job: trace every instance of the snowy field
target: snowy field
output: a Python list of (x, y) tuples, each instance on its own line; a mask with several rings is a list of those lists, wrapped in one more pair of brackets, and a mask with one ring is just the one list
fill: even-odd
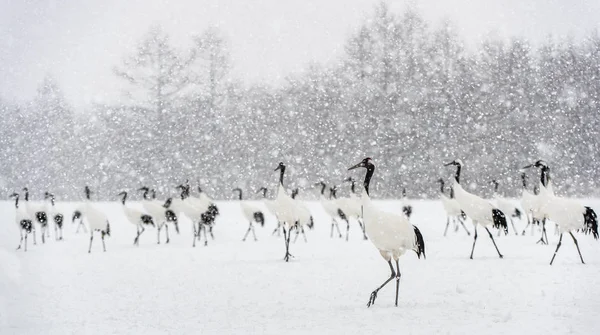
[[(75, 232), (75, 227), (67, 223), (64, 242), (56, 242), (53, 237), (44, 245), (30, 246), (27, 252), (15, 251), (19, 237), (12, 203), (0, 202), (3, 229), (0, 235), (0, 334), (264, 334), (328, 333), (334, 334), (597, 334), (600, 314), (600, 242), (576, 233), (586, 265), (581, 264), (573, 241), (566, 235), (553, 267), (549, 263), (558, 239), (551, 224), (548, 234), (551, 245), (538, 245), (539, 233), (515, 236), (511, 227), (509, 236), (497, 237), (497, 243), (505, 259), (499, 259), (487, 234), (480, 229), (474, 260), (469, 260), (472, 241), (461, 228), (456, 232), (451, 228), (444, 239), (445, 214), (440, 203), (435, 201), (413, 201), (413, 221), (425, 236), (427, 260), (419, 260), (413, 252), (402, 257), (400, 264), (402, 271), (399, 307), (394, 307), (394, 283), (381, 290), (374, 306), (366, 308), (370, 293), (389, 276), (389, 268), (369, 241), (363, 241), (356, 223), (351, 226), (350, 241), (329, 237), (329, 221), (317, 203), (309, 203), (316, 220), (315, 229), (307, 233), (308, 244), (300, 238), (290, 246), (294, 259), (285, 264), (283, 238), (270, 235), (276, 225), (270, 216), (264, 228), (257, 228), (258, 241), (240, 242), (248, 224), (242, 222), (238, 204), (231, 202), (219, 202), (221, 213), (215, 228), (215, 240), (192, 249), (191, 224), (183, 219), (180, 236), (171, 231), (171, 243), (156, 245), (156, 230), (147, 230), (141, 238), (139, 248), (132, 245), (136, 228), (123, 222), (119, 204), (104, 204), (111, 219), (112, 236), (106, 240), (107, 252), (103, 253), (99, 234), (95, 238), (92, 254), (87, 253), (89, 235)], [(401, 212), (400, 202), (388, 201), (378, 203), (390, 211)], [(600, 200), (584, 201), (600, 212)], [(525, 225), (518, 223), (519, 234)]]

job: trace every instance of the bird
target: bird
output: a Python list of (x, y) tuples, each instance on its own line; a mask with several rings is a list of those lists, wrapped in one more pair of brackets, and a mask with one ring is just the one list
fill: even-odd
[[(165, 228), (166, 240), (165, 244), (170, 242), (169, 233), (169, 224), (173, 224), (176, 231), (179, 235), (178, 218), (177, 214), (170, 208), (172, 202), (172, 198), (168, 198), (164, 203), (156, 199), (156, 191), (145, 186), (144, 186), (138, 189), (138, 191), (143, 191), (143, 200), (141, 203), (145, 211), (152, 217), (157, 230), (157, 236), (158, 240), (157, 244), (160, 244), (160, 233), (163, 227)], [(149, 194), (151, 194), (151, 198), (149, 198)]]
[[(268, 213), (272, 215), (272, 216), (276, 216), (275, 214), (276, 208), (275, 201), (273, 200), (267, 199), (267, 194), (268, 190), (267, 188), (263, 186), (264, 187), (260, 187), (257, 193), (262, 193), (263, 199), (263, 201), (262, 201), (266, 208)], [(276, 234), (277, 232), (279, 237), (281, 234), (281, 225), (279, 221), (278, 220), (276, 228), (273, 230), (272, 235)]]
[(292, 192), (291, 197), (294, 200), (297, 207), (296, 209), (298, 220), (295, 226), (296, 231), (296, 235), (294, 241), (295, 243), (301, 232), (305, 241), (307, 242), (304, 226), (306, 226), (310, 229), (313, 229), (314, 225), (314, 221), (312, 216), (309, 210), (302, 201), (296, 198), (299, 192), (299, 188), (295, 188)]
[(274, 204), (274, 213), (277, 217), (278, 220), (281, 225), (283, 232), (286, 251), (284, 257), (284, 262), (289, 262), (290, 257), (294, 257), (289, 253), (289, 244), (292, 230), (297, 226), (299, 220), (297, 206), (294, 200), (286, 191), (283, 184), (283, 180), (286, 168), (286, 165), (282, 162), (280, 162), (275, 170), (280, 172), (279, 183), (277, 194)]
[(314, 185), (322, 187), (321, 188), (319, 201), (326, 214), (331, 218), (331, 229), (330, 238), (333, 238), (334, 226), (337, 230), (339, 238), (342, 238), (342, 236), (338, 223), (336, 219), (340, 218), (346, 221), (349, 230), (349, 224), (348, 220), (346, 216), (340, 209), (337, 203), (338, 202), (331, 198), (333, 192), (330, 191), (330, 199), (325, 198), (325, 192), (327, 185), (322, 181), (319, 182)]
[(238, 192), (241, 210), (244, 217), (249, 223), (249, 226), (242, 240), (245, 241), (251, 230), (255, 241), (257, 241), (253, 223), (255, 222), (261, 225), (261, 227), (264, 227), (265, 221), (264, 215), (262, 211), (258, 208), (247, 202), (243, 201), (243, 192), (241, 188), (234, 188), (232, 192)]
[[(395, 278), (396, 282), (395, 306), (398, 306), (399, 283), (401, 275), (399, 265), (399, 257), (409, 250), (415, 251), (418, 257), (426, 258), (425, 251), (425, 244), (423, 236), (418, 228), (410, 223), (405, 215), (399, 215), (383, 211), (377, 208), (371, 201), (369, 191), (370, 182), (375, 170), (375, 166), (371, 158), (367, 157), (357, 164), (347, 169), (366, 168), (366, 173), (364, 183), (364, 191), (361, 197), (361, 202), (366, 233), (373, 244), (379, 251), (381, 255), (387, 262), (391, 271), (390, 277), (380, 286), (371, 293), (367, 306), (368, 307), (372, 306), (375, 302), (379, 291), (386, 285)], [(392, 258), (396, 264), (396, 271), (392, 263)]]
[(453, 181), (452, 188), (454, 196), (458, 202), (462, 211), (471, 219), (474, 225), (474, 239), (470, 259), (473, 259), (474, 250), (477, 239), (477, 224), (483, 226), (488, 233), (500, 258), (503, 258), (495, 242), (491, 233), (488, 228), (488, 225), (498, 229), (503, 229), (505, 233), (508, 231), (507, 221), (503, 212), (484, 199), (468, 192), (464, 190), (460, 184), (460, 175), (462, 166), (462, 162), (459, 158), (449, 163), (443, 165), (447, 166), (454, 165), (457, 170)]
[(466, 215), (460, 208), (458, 201), (452, 197), (453, 195), (451, 191), (450, 197), (445, 195), (445, 180), (441, 178), (437, 180), (440, 184), (440, 198), (447, 215), (447, 223), (444, 232), (445, 237), (449, 226), (452, 220), (456, 226), (455, 232), (458, 228), (458, 224), (456, 222), (457, 220), (467, 233), (468, 236), (470, 236), (470, 232), (464, 224), (464, 220), (466, 220)]
[[(409, 204), (405, 204), (402, 208), (403, 213), (410, 219), (413, 209), (411, 205)], [(407, 201), (406, 190), (407, 189), (403, 187), (402, 190), (402, 203), (408, 202)]]
[(55, 233), (55, 240), (63, 240), (63, 233), (62, 229), (64, 220), (64, 216), (57, 208), (55, 204), (55, 198), (54, 194), (45, 191), (45, 199), (50, 199), (51, 206), (47, 208), (47, 212), (54, 223)]
[(103, 246), (103, 251), (106, 252), (105, 240), (105, 236), (110, 236), (111, 232), (109, 220), (103, 212), (98, 209), (91, 203), (90, 199), (90, 195), (93, 193), (88, 186), (85, 186), (86, 197), (88, 201), (85, 201), (77, 210), (81, 212), (81, 217), (87, 221), (90, 232), (90, 242), (88, 252), (90, 254), (93, 242), (94, 232), (100, 232)]
[[(360, 199), (356, 194), (355, 186), (356, 182), (352, 177), (348, 177), (342, 181), (351, 183), (351, 192), (349, 196), (336, 199), (339, 207), (345, 215), (348, 220), (354, 218), (358, 223), (360, 227), (363, 234), (363, 239), (366, 240), (368, 239), (365, 232), (364, 225), (362, 219), (362, 213)], [(348, 241), (349, 230), (347, 232), (347, 239)]]
[[(13, 192), (10, 197), (15, 199), (15, 207), (16, 211), (15, 220), (20, 232), (20, 241), (19, 246), (15, 249), (17, 250), (21, 249), (24, 240), (24, 251), (27, 252), (27, 236), (34, 231), (34, 227), (33, 222), (33, 218), (23, 206), (19, 207), (19, 193)], [(34, 236), (34, 244), (36, 244), (35, 239), (35, 233)]]
[(117, 195), (123, 197), (121, 198), (122, 208), (123, 212), (128, 222), (136, 226), (136, 236), (133, 243), (134, 245), (139, 246), (139, 239), (141, 235), (145, 230), (146, 227), (156, 227), (153, 217), (150, 215), (137, 209), (131, 207), (126, 204), (128, 194), (126, 191), (122, 191)]
[(497, 208), (501, 210), (509, 219), (515, 234), (515, 235), (519, 235), (515, 227), (514, 222), (512, 218), (514, 217), (521, 218), (521, 211), (512, 203), (508, 200), (504, 198), (498, 193), (499, 183), (496, 179), (492, 179), (492, 184), (494, 185), (493, 200)]
[(591, 207), (585, 206), (574, 200), (556, 196), (552, 190), (550, 174), (550, 170), (547, 164), (543, 160), (539, 160), (533, 164), (529, 165), (523, 168), (528, 168), (535, 167), (541, 169), (541, 182), (539, 200), (540, 211), (550, 220), (554, 222), (558, 225), (560, 231), (559, 242), (550, 262), (551, 266), (562, 243), (563, 234), (568, 233), (572, 238), (575, 244), (582, 264), (585, 264), (577, 240), (571, 231), (585, 228), (589, 229), (596, 240), (599, 238), (597, 216)]
[[(40, 232), (42, 243), (45, 243), (45, 237), (49, 234), (48, 229), (48, 217), (46, 211), (46, 205), (32, 202), (29, 201), (29, 190), (26, 186), (24, 189), (23, 187), (24, 197), (24, 208), (29, 214), (40, 226)], [(32, 233), (35, 234), (35, 228)]]
[[(529, 226), (534, 224), (534, 220), (536, 220), (533, 213), (537, 199), (536, 200), (537, 195), (528, 191), (527, 188), (527, 175), (524, 171), (521, 174), (522, 185), (521, 204), (524, 211), (525, 215), (527, 219), (527, 225), (523, 230), (522, 235), (525, 235), (526, 230)], [(532, 233), (533, 235), (533, 228)]]
[[(73, 212), (72, 217), (72, 224), (74, 224), (77, 220), (77, 226), (76, 233), (78, 233), (80, 228), (82, 228), (84, 232), (88, 233), (87, 232), (86, 225), (85, 227), (83, 214), (82, 212), (85, 204), (77, 207), (76, 208)], [(87, 184), (84, 188), (85, 197), (85, 201), (89, 202), (90, 200), (91, 202), (91, 190)]]

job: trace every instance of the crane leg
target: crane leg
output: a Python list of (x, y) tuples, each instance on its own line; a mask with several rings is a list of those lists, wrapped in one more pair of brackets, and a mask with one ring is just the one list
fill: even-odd
[(93, 230), (90, 235), (90, 242), (89, 246), (88, 253), (91, 253), (91, 249), (93, 240)]
[(513, 230), (516, 236), (518, 236), (518, 233), (516, 228), (514, 224), (514, 221), (511, 216), (510, 220)]
[(307, 240), (304, 228), (303, 227), (302, 225), (301, 230), (305, 243), (307, 243)]
[(477, 230), (476, 226), (474, 224), (474, 239), (472, 247), (471, 256), (470, 254), (470, 259), (473, 259), (474, 250), (477, 238), (478, 237)]
[(546, 245), (548, 244), (546, 230), (545, 226), (546, 222), (546, 219), (544, 218), (541, 223), (542, 225), (542, 235), (540, 239), (536, 244), (540, 243), (544, 245)]
[(349, 234), (350, 224), (348, 220), (346, 220), (347, 225), (346, 234), (346, 241), (350, 240), (349, 239)]
[(250, 228), (251, 227), (254, 239), (254, 241), (257, 241), (257, 238), (255, 232), (254, 226), (251, 222)]
[(281, 223), (279, 220), (277, 226), (273, 231), (272, 234), (273, 235), (276, 233), (278, 233), (278, 236), (282, 235), (281, 234), (280, 230), (281, 224)]
[(396, 260), (396, 266), (397, 270), (396, 275), (396, 290), (395, 307), (399, 306), (398, 305), (399, 289), (399, 284), (401, 275), (399, 267), (399, 262), (400, 261)]
[(335, 222), (335, 226), (337, 230), (339, 237), (340, 238), (342, 238), (342, 234), (340, 230), (338, 222), (334, 219), (333, 218), (333, 222)]
[(141, 230), (140, 232), (140, 226), (138, 226), (138, 230), (137, 235), (134, 240), (134, 245), (138, 245), (139, 247), (139, 238), (141, 235), (145, 230), (145, 229), (142, 225)]
[(557, 247), (551, 260), (550, 265), (552, 265), (556, 255), (562, 243), (562, 239), (563, 235), (561, 232), (559, 239), (559, 243), (558, 241)]
[(471, 235), (470, 232), (465, 225), (462, 219), (458, 218), (459, 221), (462, 226), (466, 232), (469, 237)]
[(578, 253), (580, 257), (581, 262), (583, 263), (581, 264), (585, 264), (585, 263), (582, 257), (578, 243), (578, 242), (575, 237), (572, 233), (573, 232), (569, 232), (569, 233), (571, 236), (577, 248)]
[(450, 218), (448, 215), (447, 219), (447, 223), (444, 231), (444, 236), (443, 234), (444, 238), (447, 234), (447, 231), (450, 224)]
[[(21, 248), (24, 238), (23, 233), (23, 229), (21, 229), (20, 234), (21, 235), (20, 238), (20, 242), (17, 248), (15, 249), (18, 250)], [(25, 245), (25, 249), (26, 251), (26, 247)]]
[[(33, 244), (36, 245), (37, 245), (36, 236), (36, 229), (34, 227), (32, 228), (33, 240)], [(34, 225), (32, 224), (33, 227)]]
[(252, 224), (250, 223), (248, 228), (242, 240), (243, 241), (245, 241), (248, 235), (251, 230)]
[(294, 257), (289, 253), (289, 245), (291, 234), (292, 227), (287, 233), (286, 230), (286, 229), (284, 225), (282, 225), (283, 232), (284, 236), (284, 240), (286, 249), (286, 252), (284, 257), (284, 261), (288, 262), (290, 258), (290, 257)]
[(298, 229), (296, 229), (295, 240), (294, 238), (294, 243), (296, 243), (297, 239), (300, 234), (300, 230)]
[(362, 219), (359, 218), (357, 219), (361, 228), (363, 234), (363, 238), (364, 240), (368, 240), (368, 237), (366, 235), (364, 221), (363, 223)]
[(26, 231), (24, 238), (24, 250), (26, 253), (27, 249), (27, 240), (28, 236), (26, 235), (28, 235)]
[(212, 222), (209, 226), (209, 233), (211, 237), (212, 240), (214, 240), (213, 229), (213, 227)]
[(162, 228), (161, 226), (157, 226), (157, 244), (160, 244), (160, 232)]
[(169, 233), (168, 225), (165, 223), (164, 225), (166, 233), (166, 242), (164, 243), (168, 244), (170, 242)]
[(485, 227), (485, 228), (489, 235), (499, 256), (499, 258), (503, 258), (503, 256), (500, 252), (491, 233), (487, 227)]
[[(208, 242), (207, 235), (207, 229), (205, 225), (203, 223), (202, 226), (202, 230), (204, 233), (205, 244), (203, 245), (207, 246)], [(211, 235), (212, 237), (212, 232)], [(214, 237), (213, 238), (214, 240)]]
[(391, 274), (389, 278), (380, 286), (371, 293), (367, 306), (368, 307), (372, 306), (374, 304), (377, 297), (378, 291), (381, 289), (397, 276), (394, 269), (390, 258), (388, 261), (391, 270)]
[(198, 232), (196, 229), (196, 227), (195, 223), (191, 222), (193, 223), (193, 246), (194, 248), (196, 243)]
[(332, 219), (331, 227), (330, 238), (333, 238), (334, 224), (333, 220)]
[(102, 243), (103, 247), (103, 251), (106, 252), (105, 242), (104, 237), (104, 233), (102, 233), (101, 236)]

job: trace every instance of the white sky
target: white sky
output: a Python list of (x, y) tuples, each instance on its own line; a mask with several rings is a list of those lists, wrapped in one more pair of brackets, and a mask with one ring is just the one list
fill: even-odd
[[(58, 79), (69, 101), (77, 107), (98, 99), (115, 98), (119, 94), (111, 68), (119, 64), (123, 56), (132, 49), (151, 24), (160, 22), (170, 34), (177, 47), (188, 46), (189, 37), (214, 24), (223, 30), (230, 42), (235, 75), (245, 81), (276, 82), (288, 73), (302, 69), (310, 61), (326, 62), (336, 59), (342, 51), (344, 41), (365, 18), (371, 15), (373, 7), (380, 0), (170, 0), (0, 0), (0, 97), (21, 100), (30, 97), (45, 74), (50, 73)], [(458, 27), (461, 35), (470, 43), (475, 43), (491, 32), (502, 37), (516, 35), (528, 38), (534, 42), (543, 40), (549, 33), (559, 37), (572, 36), (580, 38), (593, 29), (600, 29), (600, 0), (398, 0), (388, 1), (394, 11), (401, 12), (408, 2), (414, 4), (429, 23), (436, 24), (442, 17), (450, 18)]]

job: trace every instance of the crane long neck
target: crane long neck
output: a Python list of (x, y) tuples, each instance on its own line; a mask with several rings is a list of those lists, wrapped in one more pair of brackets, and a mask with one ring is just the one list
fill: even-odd
[(85, 191), (86, 199), (89, 200), (91, 200), (91, 192), (89, 188), (87, 187), (86, 186)]
[(322, 182), (320, 183), (321, 185), (321, 195), (325, 196), (324, 195), (324, 193), (326, 188), (326, 184)]
[(144, 191), (143, 196), (144, 200), (148, 200), (148, 195), (149, 191), (148, 189), (144, 189)]
[(20, 207), (18, 205), (19, 201), (19, 197), (17, 194), (15, 197), (15, 207), (18, 208)]
[(267, 188), (264, 187), (262, 188), (261, 189), (263, 195), (263, 198), (266, 198), (267, 190)]
[(461, 170), (462, 166), (461, 165), (457, 165), (457, 169), (456, 171), (455, 178), (456, 182), (460, 184), (460, 178)]
[(367, 170), (364, 181), (364, 188), (367, 195), (371, 195), (369, 193), (369, 187), (371, 179), (374, 173), (375, 168), (374, 165), (370, 164), (366, 167)]
[(25, 197), (24, 195), (25, 201), (29, 201), (29, 192), (27, 191), (25, 191)]
[(236, 189), (237, 192), (239, 192), (239, 200), (242, 200), (242, 190), (240, 189)]
[(353, 179), (351, 182), (351, 189), (352, 193), (356, 193), (355, 188), (355, 182)]
[(543, 186), (546, 187), (548, 186), (548, 182), (550, 181), (550, 172), (548, 167), (542, 167), (541, 172), (540, 181)]
[(440, 186), (440, 191), (443, 195), (444, 193), (444, 186), (445, 184), (443, 179), (441, 179), (439, 180)]
[(498, 182), (494, 182), (494, 192), (497, 193), (498, 191), (499, 184)]
[(128, 193), (124, 192), (122, 194), (122, 199), (121, 201), (123, 205), (125, 205), (127, 196), (127, 194)]
[(521, 176), (523, 189), (526, 189), (527, 187), (526, 175), (523, 173)]
[(285, 171), (285, 167), (282, 166), (280, 169), (280, 176), (279, 180), (281, 185), (283, 186), (283, 180)]

